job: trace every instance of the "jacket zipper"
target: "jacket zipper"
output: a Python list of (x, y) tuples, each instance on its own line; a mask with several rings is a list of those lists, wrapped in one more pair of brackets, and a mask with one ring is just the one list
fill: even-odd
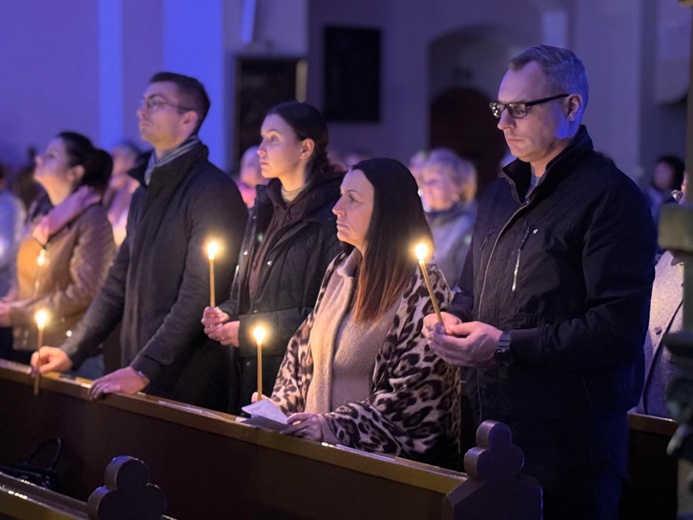
[(538, 231), (538, 229), (531, 230), (531, 227), (526, 231), (518, 248), (515, 266), (514, 268), (513, 277), (512, 292), (515, 292), (517, 285), (517, 281), (522, 251), (531, 233), (532, 234), (536, 234)]
[[(479, 298), (479, 308), (477, 314), (480, 318), (484, 294), (487, 280), (488, 272), (492, 258), (501, 236), (518, 214), (524, 210), (535, 197), (526, 196), (524, 201), (518, 208), (509, 218), (503, 226), (497, 236), (485, 267), (481, 292)], [(514, 272), (515, 278), (513, 285), (513, 291), (515, 288), (516, 276), (519, 268), (520, 252), (529, 235), (529, 229), (525, 235), (518, 251), (518, 256)], [(479, 416), (483, 421), (483, 412), (481, 394), (480, 388), (478, 392), (479, 412)], [(537, 186), (545, 179), (545, 174), (539, 181), (530, 195), (535, 195)], [(480, 385), (481, 377), (480, 370), (478, 367), (476, 370), (478, 385)], [(490, 236), (491, 232), (487, 236), (479, 250), (480, 252), (486, 244), (486, 242)], [(535, 229), (532, 233), (535, 233), (539, 230)]]
[[(489, 266), (498, 243), (500, 237), (510, 223), (525, 205), (523, 203), (511, 216), (501, 229), (495, 240), (485, 268), (481, 292), (479, 298), (479, 311), (477, 314), (480, 318), (484, 292), (485, 290)], [(475, 368), (477, 380), (478, 390), (477, 395), (479, 410), (479, 416), (480, 420), (483, 420), (483, 414), (482, 391), (480, 386), (482, 381), (480, 368)], [(487, 236), (479, 250), (480, 252), (486, 244), (493, 231), (493, 229)]]
[[(498, 244), (500, 238), (504, 232), (519, 213), (527, 207), (527, 201), (525, 201), (510, 217), (500, 230), (495, 240), (485, 267), (481, 292), (479, 298), (479, 310), (477, 314), (481, 316), (482, 305), (490, 264)], [(482, 245), (485, 245), (485, 241)]]
[(495, 229), (491, 229), (486, 236), (479, 249), (480, 252), (483, 251), (483, 250), (487, 243), (491, 235), (493, 234), (494, 230)]
[[(477, 314), (480, 318), (481, 314), (483, 300), (487, 279), (489, 267), (501, 236), (518, 214), (520, 214), (528, 205), (531, 199), (527, 198), (509, 218), (503, 226), (497, 235), (487, 261), (484, 273), (481, 292), (479, 298), (479, 308)], [(483, 408), (481, 396), (481, 392), (480, 388), (478, 392), (479, 413), (480, 418), (483, 418)], [(478, 384), (481, 382), (481, 376), (480, 369), (476, 367), (476, 372)], [(482, 250), (493, 231), (493, 229), (487, 236), (479, 250), (480, 252)]]

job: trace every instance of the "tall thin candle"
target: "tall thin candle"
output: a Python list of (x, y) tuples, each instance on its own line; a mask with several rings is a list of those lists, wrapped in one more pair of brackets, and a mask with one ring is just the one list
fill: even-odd
[(37, 345), (36, 349), (37, 355), (37, 362), (36, 375), (34, 381), (34, 395), (38, 396), (39, 392), (40, 378), (40, 368), (41, 364), (40, 355), (40, 351), (43, 341), (44, 330), (48, 321), (48, 312), (42, 309), (36, 312), (34, 316), (38, 331)]
[(423, 242), (416, 245), (415, 249), (415, 253), (419, 263), (429, 294), (436, 315), (440, 324), (443, 325), (442, 315), (436, 298), (432, 288), (429, 275), (425, 264), (425, 260), (429, 252), (427, 245)]
[(206, 249), (210, 267), (210, 307), (215, 307), (215, 287), (214, 264), (215, 258), (219, 251), (219, 245), (216, 241), (212, 240), (207, 243)]
[(258, 400), (263, 399), (262, 386), (262, 345), (264, 340), (266, 336), (266, 330), (261, 326), (256, 326), (253, 330), (253, 334), (256, 341), (257, 347), (257, 390)]

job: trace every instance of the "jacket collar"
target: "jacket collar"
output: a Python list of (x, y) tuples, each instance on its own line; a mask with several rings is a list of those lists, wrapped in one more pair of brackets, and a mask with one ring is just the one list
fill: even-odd
[[(290, 205), (303, 205), (303, 211), (304, 215), (309, 215), (322, 207), (328, 202), (335, 201), (339, 196), (339, 190), (344, 173), (332, 171), (328, 173), (322, 173), (318, 175), (313, 179)], [(256, 200), (256, 209), (268, 205), (285, 204), (281, 196), (281, 182), (277, 179), (273, 179), (266, 185), (258, 185), (256, 189), (257, 193)]]
[(45, 246), (51, 238), (85, 211), (88, 207), (100, 203), (102, 198), (101, 194), (94, 189), (88, 186), (82, 186), (59, 204), (55, 206), (45, 215), (41, 218), (32, 231), (32, 235), (41, 245)]
[[(208, 149), (203, 143), (198, 140), (186, 153), (177, 157), (173, 160), (154, 169), (152, 173), (152, 181), (154, 178), (158, 182), (165, 182), (169, 181), (174, 182), (178, 178), (186, 175), (193, 165), (208, 159)], [(148, 186), (145, 182), (145, 176), (149, 163), (150, 155), (144, 155), (136, 167), (127, 173), (136, 180), (143, 186)], [(152, 150), (151, 154), (155, 153)]]
[[(554, 184), (570, 173), (569, 166), (576, 161), (586, 153), (593, 151), (593, 144), (585, 126), (581, 125), (575, 136), (566, 148), (547, 164), (546, 171), (535, 188), (535, 191), (541, 187), (550, 184)], [(530, 182), (531, 168), (529, 163), (517, 159), (502, 169), (503, 176), (511, 185), (520, 201), (524, 200)]]

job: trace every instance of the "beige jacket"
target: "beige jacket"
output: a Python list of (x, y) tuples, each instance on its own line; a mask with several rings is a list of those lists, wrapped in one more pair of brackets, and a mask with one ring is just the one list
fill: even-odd
[(59, 229), (52, 231), (44, 248), (32, 235), (30, 228), (20, 245), (17, 258), (18, 293), (10, 308), (10, 323), (13, 329), (15, 350), (31, 350), (37, 347), (37, 328), (34, 321), (34, 315), (38, 309), (47, 309), (50, 318), (44, 333), (43, 345), (57, 346), (62, 343), (82, 317), (104, 282), (112, 262), (115, 250), (112, 230), (104, 208), (97, 203), (87, 207)]

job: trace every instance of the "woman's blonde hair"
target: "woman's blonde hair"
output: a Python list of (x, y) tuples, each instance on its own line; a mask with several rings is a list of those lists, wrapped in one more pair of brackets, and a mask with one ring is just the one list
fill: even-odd
[(433, 166), (441, 166), (445, 168), (448, 173), (450, 179), (457, 188), (459, 197), (464, 202), (472, 200), (476, 196), (477, 186), (477, 174), (475, 166), (471, 162), (460, 157), (453, 151), (447, 148), (436, 148), (431, 151), (425, 164), (425, 168)]

